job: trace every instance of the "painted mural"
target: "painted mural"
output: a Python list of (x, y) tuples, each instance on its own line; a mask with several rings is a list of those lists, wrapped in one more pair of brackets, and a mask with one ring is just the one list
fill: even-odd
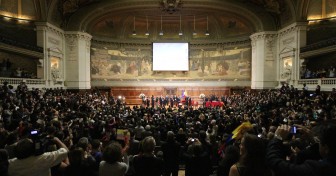
[(186, 79), (191, 80), (195, 79), (199, 80), (200, 79), (205, 81), (217, 79), (224, 80), (233, 80), (237, 79), (242, 80), (251, 80), (251, 48), (243, 48), (227, 50), (218, 50), (220, 49), (208, 50), (203, 49), (195, 50), (196, 49), (190, 51), (189, 65), (189, 71), (152, 71), (152, 50), (140, 49), (135, 50), (127, 49), (91, 48), (91, 77), (92, 81), (97, 80), (107, 80), (114, 79), (127, 80), (132, 79), (136, 80), (149, 79), (165, 79), (169, 80), (180, 79)]

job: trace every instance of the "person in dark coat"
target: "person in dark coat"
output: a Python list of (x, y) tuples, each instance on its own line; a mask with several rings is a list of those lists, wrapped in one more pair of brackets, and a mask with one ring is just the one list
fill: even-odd
[(133, 165), (135, 173), (135, 176), (161, 176), (163, 173), (163, 159), (159, 158), (154, 155), (154, 151), (156, 144), (155, 139), (151, 136), (149, 136), (144, 139), (143, 139), (141, 143), (142, 145), (142, 153), (133, 157)]
[(189, 144), (187, 151), (183, 151), (182, 158), (184, 159), (185, 163), (185, 176), (209, 176), (211, 173), (211, 164), (210, 159), (207, 152), (203, 149), (203, 146), (201, 142), (196, 138), (197, 139), (188, 139), (187, 144)]
[(174, 132), (170, 131), (168, 131), (167, 134), (167, 138), (166, 142), (163, 143), (161, 147), (162, 148), (164, 164), (164, 176), (170, 176), (172, 173), (172, 176), (178, 176), (179, 164), (180, 163), (179, 159), (179, 155), (181, 146), (180, 145), (175, 139), (175, 137)]

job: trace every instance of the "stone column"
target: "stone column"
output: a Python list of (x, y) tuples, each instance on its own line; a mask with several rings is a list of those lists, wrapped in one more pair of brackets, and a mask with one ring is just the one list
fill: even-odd
[(256, 33), (250, 36), (251, 40), (252, 50), (252, 62), (251, 85), (251, 89), (262, 89), (273, 88), (277, 86), (276, 71), (276, 57), (277, 49), (276, 45), (277, 37), (277, 32), (270, 31), (272, 32), (264, 32)]
[(66, 52), (65, 71), (66, 77), (65, 84), (67, 88), (72, 89), (91, 89), (90, 78), (90, 52), (91, 40), (92, 36), (87, 33), (75, 31), (65, 31)]

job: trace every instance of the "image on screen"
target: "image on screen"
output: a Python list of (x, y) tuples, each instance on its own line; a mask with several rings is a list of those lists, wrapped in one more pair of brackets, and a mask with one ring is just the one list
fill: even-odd
[(188, 71), (189, 69), (189, 47), (188, 43), (153, 43), (153, 71)]

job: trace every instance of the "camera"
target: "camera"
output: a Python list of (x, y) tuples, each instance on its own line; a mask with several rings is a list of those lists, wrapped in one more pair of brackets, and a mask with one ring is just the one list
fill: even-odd
[(31, 134), (31, 138), (34, 144), (35, 151), (35, 155), (37, 156), (42, 154), (48, 150), (48, 147), (54, 144), (53, 139), (53, 137), (45, 136), (37, 130), (33, 130), (29, 133)]

